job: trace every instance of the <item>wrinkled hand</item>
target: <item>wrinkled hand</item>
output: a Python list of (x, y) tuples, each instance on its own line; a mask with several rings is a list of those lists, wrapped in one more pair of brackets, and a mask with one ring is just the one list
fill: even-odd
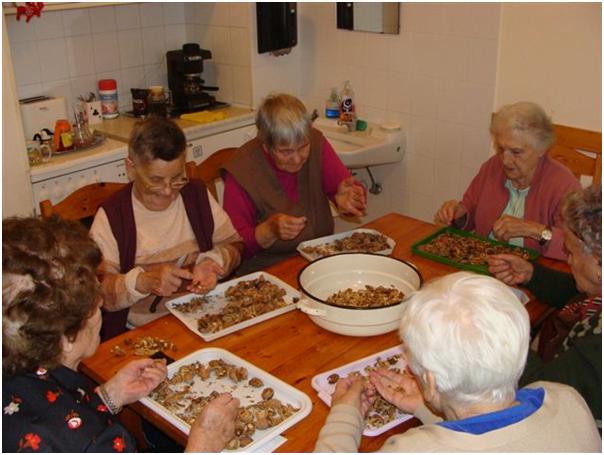
[(191, 427), (188, 442), (185, 452), (219, 452), (223, 450), (226, 445), (235, 435), (235, 420), (238, 412), (239, 402), (238, 398), (234, 398), (228, 393), (223, 393), (208, 403)]
[(401, 374), (385, 369), (378, 369), (378, 370), (370, 372), (369, 377), (371, 383), (382, 397), (402, 411), (406, 413), (413, 414), (419, 405), (423, 403), (423, 398), (418, 385), (414, 376), (406, 372)]
[(277, 213), (269, 217), (268, 221), (270, 224), (271, 230), (273, 234), (277, 239), (286, 240), (291, 240), (295, 238), (299, 235), (306, 225), (307, 220), (305, 216), (299, 217), (295, 217), (281, 213)]
[(453, 223), (453, 221), (463, 216), (467, 213), (466, 209), (462, 204), (455, 200), (449, 200), (442, 204), (443, 205), (439, 208), (434, 217), (434, 222), (441, 224), (449, 225)]
[(365, 416), (375, 399), (375, 392), (373, 387), (367, 387), (364, 383), (363, 377), (351, 375), (344, 378), (340, 379), (336, 385), (335, 391), (332, 395), (332, 407), (338, 404), (348, 404), (358, 409), (362, 416)]
[(169, 296), (176, 292), (180, 287), (183, 280), (191, 280), (193, 275), (189, 270), (180, 268), (172, 263), (164, 263), (147, 266), (145, 266), (145, 271), (137, 276), (136, 288), (139, 292), (147, 294), (152, 293), (159, 296)]
[(367, 197), (365, 187), (353, 177), (351, 176), (339, 182), (337, 192), (334, 197), (336, 205), (339, 211), (345, 214), (356, 216), (363, 216), (367, 205)]
[(108, 381), (104, 385), (105, 389), (116, 406), (123, 406), (135, 402), (146, 396), (160, 384), (167, 376), (167, 369), (165, 360), (159, 360), (147, 358), (132, 361), (122, 368)]
[(507, 254), (500, 254), (498, 255), (493, 255), (488, 257), (488, 269), (491, 274), (501, 281), (509, 285), (518, 285), (523, 284), (531, 280), (534, 270), (534, 266), (529, 262), (515, 255)]
[(508, 242), (510, 238), (522, 237), (526, 237), (538, 239), (545, 226), (531, 221), (526, 221), (519, 218), (506, 215), (501, 217), (494, 223), (492, 232), (494, 237), (498, 240)]
[(192, 283), (187, 288), (188, 291), (196, 293), (205, 294), (215, 288), (220, 277), (224, 276), (225, 272), (223, 268), (218, 265), (215, 261), (209, 258), (205, 258), (193, 268), (192, 277)]

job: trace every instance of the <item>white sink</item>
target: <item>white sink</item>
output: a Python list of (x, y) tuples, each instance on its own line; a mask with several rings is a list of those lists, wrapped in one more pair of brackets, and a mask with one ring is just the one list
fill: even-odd
[(336, 120), (317, 118), (313, 126), (322, 132), (333, 147), (345, 166), (349, 168), (360, 168), (397, 162), (402, 160), (404, 153), (404, 134), (399, 130), (394, 131), (386, 130), (377, 124), (369, 123), (366, 131), (360, 131), (348, 132), (346, 127), (338, 125)]

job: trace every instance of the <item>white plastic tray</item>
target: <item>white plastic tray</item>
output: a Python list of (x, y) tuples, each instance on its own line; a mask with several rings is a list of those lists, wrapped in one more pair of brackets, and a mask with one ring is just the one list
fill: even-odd
[[(305, 253), (302, 249), (309, 246), (316, 246), (328, 243), (332, 243), (333, 241), (338, 240), (351, 236), (354, 232), (358, 232), (383, 235), (386, 239), (390, 248), (373, 253), (376, 254), (388, 256), (393, 252), (396, 242), (392, 239), (386, 236), (377, 230), (361, 228), (318, 238), (299, 243), (297, 250), (300, 255), (311, 262), (324, 256), (321, 255)], [(365, 252), (363, 251), (345, 251), (348, 252)]]
[[(374, 364), (378, 357), (383, 360), (393, 355), (401, 354), (400, 345), (393, 347), (342, 366), (314, 376), (311, 383), (313, 388), (318, 392), (319, 398), (329, 406), (331, 406), (331, 396), (335, 389), (335, 384), (329, 384), (327, 378), (336, 372), (340, 377), (344, 377), (356, 370), (365, 376), (364, 368)], [(397, 410), (397, 417), (390, 422), (380, 427), (374, 427), (366, 424), (363, 435), (373, 437), (383, 433), (403, 422), (413, 417), (412, 415), (403, 413)], [(406, 367), (404, 360), (399, 360), (399, 363), (395, 365), (402, 370)]]
[[(206, 341), (211, 341), (266, 320), (296, 309), (296, 305), (292, 302), (298, 299), (300, 295), (298, 291), (278, 278), (265, 272), (255, 272), (220, 284), (206, 296), (212, 302), (211, 309), (194, 313), (182, 313), (175, 308), (175, 305), (188, 302), (199, 295), (193, 293), (168, 301), (166, 304), (167, 309), (193, 332)], [(214, 333), (201, 333), (198, 329), (198, 319), (202, 316), (209, 313), (216, 313), (220, 312), (227, 302), (224, 294), (228, 288), (243, 280), (253, 280), (258, 278), (263, 275), (266, 280), (278, 286), (286, 291), (284, 298), (287, 306), (274, 310), (253, 318), (244, 321)]]
[[(180, 367), (198, 361), (205, 364), (214, 359), (220, 359), (239, 367), (245, 367), (248, 372), (248, 378), (257, 377), (263, 381), (264, 387), (256, 388), (249, 385), (247, 380), (236, 383), (226, 377), (217, 379), (213, 376), (211, 380), (203, 381), (195, 381), (192, 390), (201, 395), (207, 395), (214, 390), (220, 393), (228, 392), (240, 400), (240, 406), (246, 406), (262, 400), (261, 393), (265, 386), (273, 388), (275, 398), (286, 404), (290, 404), (298, 410), (291, 416), (278, 425), (264, 430), (257, 430), (253, 435), (253, 442), (246, 446), (237, 450), (227, 452), (249, 452), (264, 445), (287, 429), (303, 419), (311, 412), (312, 402), (307, 395), (272, 375), (228, 351), (218, 348), (205, 348), (197, 351), (173, 363), (168, 366), (168, 378), (172, 376)], [(188, 436), (191, 426), (157, 402), (149, 398), (142, 398), (141, 403), (149, 408), (165, 419)]]

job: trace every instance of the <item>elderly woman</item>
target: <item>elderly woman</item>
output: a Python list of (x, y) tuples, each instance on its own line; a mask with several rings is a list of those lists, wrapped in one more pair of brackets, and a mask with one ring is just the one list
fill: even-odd
[[(403, 308), (400, 330), (403, 352), (413, 376), (381, 370), (370, 374), (370, 385), (364, 386), (360, 377), (349, 377), (338, 381), (332, 400), (332, 407), (314, 450), (318, 452), (351, 452), (357, 450), (364, 425), (363, 415), (377, 393), (404, 412), (415, 414), (424, 424), (388, 439), (380, 450), (390, 452), (557, 452), (601, 451), (601, 440), (593, 419), (580, 395), (570, 386), (540, 381), (518, 390), (516, 384), (523, 370), (529, 343), (529, 319), (525, 308), (505, 285), (493, 278), (461, 271), (434, 281), (412, 295)], [(435, 417), (429, 409), (439, 414), (444, 418)]]
[(601, 252), (602, 238), (601, 186), (592, 186), (586, 189), (570, 192), (562, 202), (564, 242), (572, 275), (546, 268), (536, 263), (530, 263), (515, 256), (507, 255), (491, 256), (489, 269), (496, 277), (509, 284), (526, 286), (539, 300), (547, 303), (553, 307), (562, 309), (555, 319), (553, 326), (557, 332), (552, 335), (542, 358), (531, 352), (520, 385), (536, 380), (550, 380), (570, 385), (577, 389), (588, 403), (594, 417), (601, 421), (602, 360), (601, 309), (602, 278)]
[(135, 327), (143, 325), (168, 313), (165, 300), (185, 288), (189, 291), (204, 294), (215, 287), (218, 280), (227, 277), (240, 263), (243, 244), (227, 215), (210, 194), (201, 181), (188, 179), (185, 172), (186, 138), (179, 126), (171, 120), (159, 117), (151, 117), (136, 124), (131, 133), (125, 167), (131, 183), (105, 202), (96, 214), (91, 230), (91, 235), (102, 251), (103, 261), (100, 267), (102, 285), (104, 293), (102, 339), (108, 339), (126, 331), (126, 322)]
[[(145, 396), (161, 383), (167, 373), (165, 362), (151, 359), (136, 360), (123, 367), (107, 382), (91, 391), (88, 381), (76, 371), (81, 360), (94, 354), (99, 344), (101, 291), (95, 272), (101, 260), (101, 253), (80, 223), (59, 220), (23, 219), (3, 220), (3, 391), (3, 450), (9, 452), (27, 451), (58, 452), (122, 452), (135, 450), (134, 439), (115, 417), (123, 405), (135, 402)], [(239, 401), (225, 393), (209, 404), (192, 427), (187, 448), (191, 451), (221, 451), (234, 433), (234, 421)]]
[(334, 223), (329, 203), (330, 199), (341, 212), (356, 216), (362, 215), (366, 205), (366, 194), (364, 188), (355, 180), (344, 166), (329, 143), (319, 131), (311, 127), (311, 121), (303, 103), (291, 95), (279, 94), (266, 97), (256, 115), (257, 137), (242, 146), (231, 161), (226, 165), (224, 207), (245, 243), (244, 257), (249, 258), (256, 255), (253, 261), (241, 266), (251, 271), (264, 267), (292, 253), (300, 242), (333, 233)]
[(445, 202), (435, 215), (435, 222), (460, 227), (467, 230), (475, 230), (478, 234), (517, 245), (535, 249), (545, 256), (562, 260), (566, 259), (562, 244), (562, 232), (559, 226), (559, 208), (562, 197), (569, 191), (580, 187), (579, 182), (565, 166), (549, 158), (546, 153), (554, 142), (553, 124), (539, 105), (528, 102), (520, 102), (504, 106), (493, 116), (490, 129), (496, 154), (484, 163), (466, 191), (461, 202), (453, 200)]

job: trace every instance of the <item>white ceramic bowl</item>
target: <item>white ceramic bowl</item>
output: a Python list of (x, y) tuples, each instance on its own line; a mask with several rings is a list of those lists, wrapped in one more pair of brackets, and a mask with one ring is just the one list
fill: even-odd
[(326, 302), (327, 298), (338, 291), (350, 288), (354, 290), (364, 289), (365, 285), (395, 287), (407, 295), (421, 287), (423, 280), (421, 275), (415, 266), (407, 262), (393, 258), (374, 254), (362, 253), (344, 253), (319, 259), (306, 266), (298, 275), (298, 284), (301, 291), (301, 299), (298, 303), (298, 308), (309, 316), (312, 321), (324, 329), (340, 334), (354, 336), (371, 336), (386, 333), (398, 328), (403, 302), (384, 307), (376, 308), (353, 308), (340, 306)]

